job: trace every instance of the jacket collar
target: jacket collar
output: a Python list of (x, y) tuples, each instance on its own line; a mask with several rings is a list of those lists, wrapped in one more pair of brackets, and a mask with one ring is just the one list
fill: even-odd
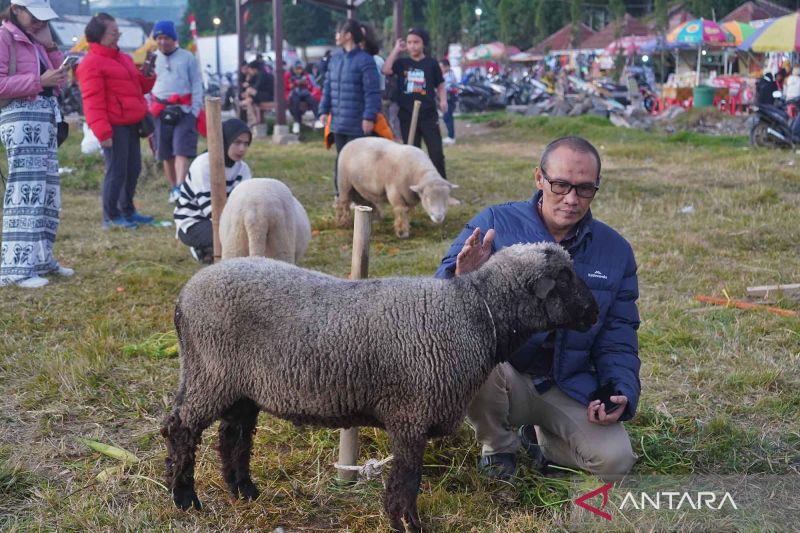
[(96, 54), (111, 58), (116, 58), (119, 53), (119, 49), (115, 47), (113, 48), (104, 46), (99, 43), (89, 43), (90, 51)]
[(28, 43), (33, 44), (24, 31), (23, 31), (9, 20), (3, 21), (3, 25), (12, 35), (16, 41), (20, 41)]
[[(565, 239), (570, 242), (570, 249), (584, 240), (587, 236), (591, 235), (591, 229), (593, 218), (590, 208), (586, 214), (577, 224), (574, 232)], [(529, 202), (533, 214), (547, 232), (546, 225), (539, 212), (538, 205), (542, 198), (543, 194), (541, 190), (537, 190)]]

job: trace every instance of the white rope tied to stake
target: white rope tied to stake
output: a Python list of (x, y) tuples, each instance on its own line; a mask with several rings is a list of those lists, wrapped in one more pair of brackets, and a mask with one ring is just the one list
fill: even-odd
[(358, 476), (367, 480), (371, 480), (380, 477), (384, 465), (393, 459), (393, 455), (390, 455), (381, 460), (373, 459), (368, 459), (364, 465), (342, 465), (338, 463), (334, 464), (334, 467), (339, 470), (354, 471), (358, 471)]

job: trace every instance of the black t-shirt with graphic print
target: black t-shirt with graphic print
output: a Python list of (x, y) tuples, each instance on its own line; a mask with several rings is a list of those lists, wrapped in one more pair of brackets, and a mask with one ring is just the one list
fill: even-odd
[(397, 101), (401, 110), (410, 114), (413, 110), (413, 101), (418, 100), (422, 101), (420, 113), (436, 113), (437, 105), (437, 87), (444, 81), (440, 66), (436, 60), (427, 56), (418, 62), (408, 57), (398, 58), (393, 64), (393, 72), (397, 77)]

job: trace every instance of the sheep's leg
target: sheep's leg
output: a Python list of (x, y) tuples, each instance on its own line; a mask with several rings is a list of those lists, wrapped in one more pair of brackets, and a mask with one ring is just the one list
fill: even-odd
[(167, 456), (165, 460), (167, 484), (171, 491), (175, 505), (181, 509), (186, 510), (193, 506), (197, 509), (201, 509), (201, 504), (195, 490), (194, 481), (194, 468), (196, 447), (200, 442), (203, 431), (210, 423), (189, 425), (182, 421), (176, 408), (166, 419), (161, 428), (162, 436), (166, 437), (167, 447)]
[(394, 228), (397, 238), (408, 238), (410, 231), (409, 208), (404, 205), (393, 205), (394, 215), (395, 218), (394, 223)]
[(222, 464), (223, 476), (234, 498), (240, 497), (246, 501), (255, 500), (260, 494), (250, 476), (250, 461), (253, 437), (256, 430), (256, 425), (259, 409), (253, 401), (245, 398), (236, 402), (222, 414), (222, 420), (219, 427), (219, 439), (218, 450)]
[(399, 430), (389, 432), (391, 449), (394, 456), (393, 464), (387, 482), (384, 497), (384, 505), (392, 528), (397, 531), (420, 532), (422, 528), (417, 508), (417, 497), (421, 480), (423, 454), (428, 438), (424, 435), (409, 435)]
[(350, 211), (349, 206), (352, 187), (346, 173), (340, 170), (336, 179), (338, 180), (338, 195), (334, 204), (335, 210), (335, 221), (338, 226), (347, 226), (350, 222)]

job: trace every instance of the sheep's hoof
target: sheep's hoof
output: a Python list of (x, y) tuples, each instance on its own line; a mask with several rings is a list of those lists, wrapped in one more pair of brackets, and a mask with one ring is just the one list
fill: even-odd
[(242, 481), (238, 484), (238, 490), (239, 494), (243, 500), (248, 502), (256, 500), (260, 494), (259, 491), (253, 482), (249, 479)]
[(202, 509), (201, 503), (195, 491), (191, 488), (177, 489), (173, 489), (173, 501), (178, 508), (185, 511), (193, 507), (198, 510)]

